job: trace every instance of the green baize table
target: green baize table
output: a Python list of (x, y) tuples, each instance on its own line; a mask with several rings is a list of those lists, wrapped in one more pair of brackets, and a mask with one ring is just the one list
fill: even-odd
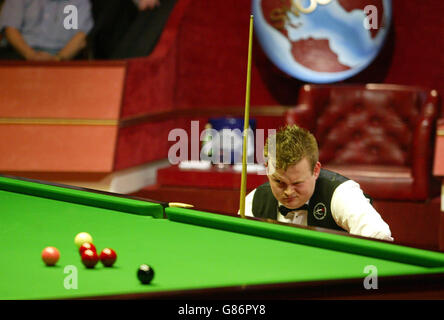
[[(385, 297), (431, 297), (444, 298), (444, 253), (396, 245), (391, 243), (304, 228), (167, 206), (168, 204), (21, 178), (0, 175), (0, 255), (0, 299), (153, 298), (184, 298), (188, 297), (207, 298), (317, 298), (358, 297), (376, 298)], [(82, 263), (73, 239), (80, 231), (92, 234), (98, 252), (106, 247), (114, 248), (118, 257), (114, 267), (106, 268), (99, 262), (94, 269), (87, 269)], [(41, 260), (41, 251), (49, 245), (59, 249), (61, 256), (56, 266), (48, 267)], [(142, 285), (135, 274), (140, 264), (150, 264), (155, 271), (155, 276), (150, 285)], [(377, 271), (377, 289), (365, 289), (365, 280), (370, 274), (366, 268)]]

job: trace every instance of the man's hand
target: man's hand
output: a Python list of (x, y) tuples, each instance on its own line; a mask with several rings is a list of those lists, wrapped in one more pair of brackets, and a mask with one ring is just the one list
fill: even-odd
[(151, 10), (160, 5), (160, 1), (158, 0), (139, 0), (138, 3), (138, 7), (140, 11), (146, 10), (149, 9)]
[(57, 61), (57, 57), (47, 52), (41, 51), (33, 51), (30, 55), (26, 56), (26, 60), (33, 61)]
[(37, 51), (28, 45), (22, 36), (18, 29), (11, 27), (6, 27), (5, 31), (5, 35), (9, 43), (13, 46), (15, 50), (23, 56), (26, 60), (31, 61), (56, 61), (56, 57), (52, 55), (47, 52), (41, 51)]

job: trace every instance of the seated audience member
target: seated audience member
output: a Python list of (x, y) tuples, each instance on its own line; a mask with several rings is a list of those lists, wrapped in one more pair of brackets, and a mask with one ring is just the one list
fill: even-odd
[[(15, 59), (39, 61), (51, 61), (70, 60), (76, 57), (86, 45), (86, 36), (93, 26), (90, 0), (5, 0), (0, 16), (0, 31), (7, 40), (7, 47), (0, 49), (0, 59)], [(75, 11), (69, 9), (75, 7)]]
[(317, 142), (314, 136), (306, 130), (297, 126), (287, 126), (267, 139), (264, 150), (265, 157), (268, 161), (266, 165), (267, 169), (268, 182), (260, 186), (247, 195), (245, 202), (245, 215), (308, 226), (314, 226), (345, 231), (351, 234), (393, 241), (390, 229), (362, 191), (358, 183), (334, 172), (321, 168), (321, 164), (318, 160), (319, 154)]
[(146, 56), (150, 54), (154, 48), (158, 40), (172, 10), (177, 0), (93, 0), (93, 8), (96, 24), (91, 34), (90, 39), (94, 48), (93, 52), (96, 59), (121, 59)]

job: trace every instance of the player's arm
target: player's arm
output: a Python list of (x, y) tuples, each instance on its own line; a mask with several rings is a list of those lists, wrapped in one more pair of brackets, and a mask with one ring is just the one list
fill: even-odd
[(388, 225), (370, 203), (368, 199), (365, 197), (363, 192), (359, 185), (354, 181), (350, 180), (337, 187), (332, 197), (331, 206), (332, 215), (336, 223), (351, 234), (374, 238), (392, 241), (394, 240), (391, 236), (391, 232)]

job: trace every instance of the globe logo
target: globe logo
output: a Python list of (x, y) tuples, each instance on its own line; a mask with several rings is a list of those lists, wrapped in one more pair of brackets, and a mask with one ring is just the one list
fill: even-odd
[(391, 0), (252, 0), (255, 33), (266, 55), (280, 70), (293, 77), (303, 81), (315, 83), (330, 83), (344, 80), (357, 74), (366, 68), (377, 56), (383, 45), (390, 27), (392, 12)]

